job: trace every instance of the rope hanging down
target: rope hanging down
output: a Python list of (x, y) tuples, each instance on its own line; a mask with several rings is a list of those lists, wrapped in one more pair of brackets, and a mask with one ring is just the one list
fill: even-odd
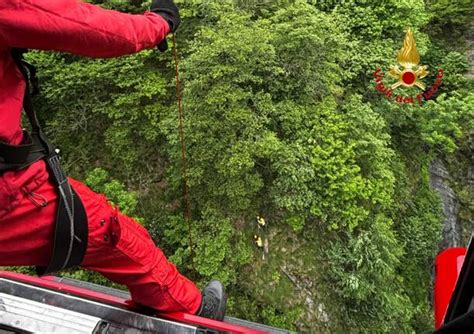
[(190, 203), (188, 182), (187, 171), (187, 155), (185, 138), (184, 125), (184, 114), (182, 108), (182, 102), (181, 85), (179, 73), (179, 61), (177, 47), (176, 35), (173, 33), (173, 54), (175, 66), (176, 86), (177, 104), (178, 108), (179, 120), (179, 129), (181, 146), (182, 154), (182, 168), (183, 188), (184, 210), (184, 218), (188, 225), (188, 232), (191, 262), (194, 270), (194, 254), (192, 233), (191, 218), (191, 210)]

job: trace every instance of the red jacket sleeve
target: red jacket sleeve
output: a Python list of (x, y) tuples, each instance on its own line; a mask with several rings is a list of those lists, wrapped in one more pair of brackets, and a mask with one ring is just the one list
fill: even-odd
[(70, 53), (92, 57), (113, 57), (136, 52), (146, 48), (152, 48), (165, 38), (169, 31), (169, 25), (161, 16), (147, 11), (144, 15), (135, 15), (109, 10), (76, 0), (0, 0), (0, 38), (4, 40), (9, 47), (64, 51)]

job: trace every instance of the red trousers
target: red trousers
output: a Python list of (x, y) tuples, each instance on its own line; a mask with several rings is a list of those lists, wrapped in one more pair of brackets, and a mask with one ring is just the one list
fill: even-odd
[[(154, 243), (145, 228), (132, 219), (122, 214), (108, 203), (105, 196), (95, 193), (78, 181), (70, 179), (71, 184), (82, 200), (88, 216), (89, 235), (87, 251), (81, 267), (98, 272), (113, 281), (128, 286), (134, 302), (162, 311), (181, 311), (193, 314), (197, 313), (201, 302), (201, 294), (195, 285), (177, 271), (176, 267), (167, 260), (163, 253)], [(10, 171), (0, 175), (0, 265), (6, 266), (13, 265), (17, 266), (30, 265), (46, 266), (51, 255), (57, 204), (57, 195), (53, 185), (49, 181), (44, 161), (39, 161), (23, 171), (16, 172)]]

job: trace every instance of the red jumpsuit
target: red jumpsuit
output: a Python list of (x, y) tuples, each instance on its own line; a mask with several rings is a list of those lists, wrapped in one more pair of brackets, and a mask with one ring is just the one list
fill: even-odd
[[(63, 51), (90, 57), (113, 57), (134, 53), (146, 48), (154, 48), (169, 32), (169, 24), (160, 16), (147, 11), (144, 15), (124, 14), (74, 0), (0, 0), (0, 140), (15, 145), (21, 142), (22, 134), (20, 118), (25, 87), (25, 83), (10, 54), (11, 48), (26, 48)], [(70, 179), (71, 184), (82, 200), (88, 216), (89, 232), (88, 247), (82, 266), (100, 273), (113, 281), (128, 286), (134, 301), (161, 311), (182, 311), (195, 314), (201, 305), (201, 293), (193, 283), (178, 273), (175, 266), (168, 262), (162, 251), (155, 245), (145, 228), (110, 205), (104, 196), (93, 192), (78, 181)], [(54, 187), (49, 181), (44, 161), (40, 161), (23, 170), (3, 172), (0, 176), (0, 265), (33, 265), (46, 266), (51, 255), (57, 204), (57, 195)], [(48, 203), (43, 207), (39, 204), (43, 202)]]

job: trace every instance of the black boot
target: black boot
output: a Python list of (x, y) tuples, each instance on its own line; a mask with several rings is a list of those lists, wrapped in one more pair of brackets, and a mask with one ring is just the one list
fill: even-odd
[(200, 309), (197, 315), (199, 316), (217, 320), (222, 321), (225, 315), (227, 297), (224, 290), (222, 283), (216, 280), (213, 280), (206, 286), (202, 292), (202, 301)]

